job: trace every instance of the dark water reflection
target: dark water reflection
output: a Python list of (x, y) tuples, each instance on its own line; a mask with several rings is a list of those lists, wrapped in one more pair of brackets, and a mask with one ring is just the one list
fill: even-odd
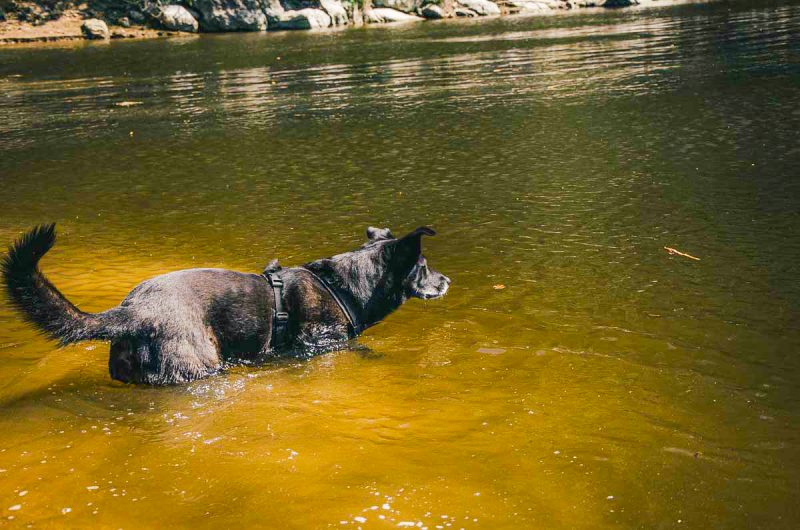
[[(332, 526), (394, 527), (400, 522), (457, 528), (602, 527), (797, 527), (798, 433), (800, 234), (797, 131), (800, 124), (800, 6), (790, 2), (718, 2), (548, 17), (466, 21), (302, 34), (226, 35), (159, 41), (5, 49), (0, 52), (0, 172), (4, 194), (0, 234), (7, 241), (31, 224), (56, 219), (62, 239), (42, 265), (57, 285), (86, 310), (107, 309), (143, 278), (177, 268), (210, 265), (257, 271), (274, 256), (291, 265), (360, 244), (366, 225), (389, 225), (397, 232), (430, 223), (442, 234), (426, 243), (430, 262), (455, 280), (450, 295), (442, 302), (411, 303), (361, 339), (373, 353), (343, 352), (304, 363), (244, 369), (178, 389), (136, 389), (110, 384), (106, 372), (107, 346), (97, 343), (56, 350), (0, 305), (0, 423), (0, 511), (13, 524), (137, 527), (240, 525), (309, 528)], [(666, 255), (666, 245), (700, 256), (699, 262)]]

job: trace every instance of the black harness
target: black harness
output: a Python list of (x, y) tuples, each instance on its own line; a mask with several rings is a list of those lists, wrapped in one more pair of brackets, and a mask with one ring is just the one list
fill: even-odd
[(359, 324), (355, 312), (350, 305), (347, 304), (343, 298), (336, 294), (332, 287), (315, 273), (308, 269), (302, 267), (299, 269), (304, 271), (313, 277), (330, 295), (345, 315), (348, 321), (348, 333), (352, 339), (367, 327)]
[[(288, 328), (289, 316), (283, 298), (284, 282), (280, 275), (281, 269), (274, 270), (269, 268), (262, 273), (273, 290), (274, 315), (272, 325), (272, 334), (270, 346), (274, 349), (286, 346), (289, 341)], [(348, 321), (348, 332), (349, 338), (355, 338), (365, 327), (358, 324), (358, 321), (352, 308), (339, 296), (335, 292), (330, 285), (313, 272), (308, 269), (301, 267), (293, 270), (301, 270), (307, 273), (328, 293), (345, 315)]]
[(262, 274), (267, 280), (273, 291), (273, 298), (274, 314), (272, 322), (271, 347), (276, 348), (284, 345), (288, 337), (288, 326), (289, 314), (285, 310), (285, 305), (283, 301), (283, 290), (284, 284), (282, 279), (277, 271), (265, 271)]

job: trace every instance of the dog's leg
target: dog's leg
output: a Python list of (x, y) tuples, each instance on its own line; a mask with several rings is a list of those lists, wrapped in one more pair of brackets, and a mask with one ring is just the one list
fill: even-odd
[(112, 379), (127, 383), (132, 383), (139, 382), (141, 377), (141, 361), (138, 357), (137, 346), (132, 339), (125, 338), (123, 339), (116, 339), (111, 342), (109, 358), (109, 372)]
[(145, 383), (154, 384), (170, 384), (187, 382), (206, 377), (220, 370), (222, 365), (218, 349), (215, 341), (211, 340), (203, 334), (197, 334), (197, 336), (187, 337), (174, 337), (160, 340), (151, 346), (152, 350), (159, 352), (156, 362), (150, 363), (143, 378)]
[(346, 327), (339, 325), (326, 325), (315, 323), (308, 323), (301, 327), (296, 339), (294, 350), (296, 356), (303, 357), (311, 357), (325, 352), (348, 349), (350, 342)]

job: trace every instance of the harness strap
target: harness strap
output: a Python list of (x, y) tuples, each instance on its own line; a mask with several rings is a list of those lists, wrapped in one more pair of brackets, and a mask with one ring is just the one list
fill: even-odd
[(262, 274), (273, 289), (273, 295), (274, 313), (272, 325), (271, 347), (276, 348), (280, 347), (286, 344), (288, 336), (288, 325), (289, 315), (286, 311), (285, 305), (283, 299), (283, 291), (284, 283), (277, 271), (265, 271)]
[(330, 295), (342, 311), (348, 320), (348, 331), (352, 339), (355, 337), (364, 329), (357, 324), (357, 320), (352, 310), (335, 292), (325, 281), (312, 271), (304, 267), (300, 267), (300, 269), (306, 272), (314, 278)]

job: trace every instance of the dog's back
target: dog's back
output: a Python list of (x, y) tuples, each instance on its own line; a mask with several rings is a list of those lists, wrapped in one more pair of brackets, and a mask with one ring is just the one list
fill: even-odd
[(155, 384), (167, 382), (183, 382), (203, 377), (220, 369), (235, 351), (236, 360), (254, 360), (267, 349), (270, 340), (272, 311), (271, 294), (263, 277), (222, 269), (189, 269), (161, 275), (145, 281), (132, 290), (119, 307), (125, 308), (137, 332), (112, 341), (110, 367), (112, 377), (119, 380)]

